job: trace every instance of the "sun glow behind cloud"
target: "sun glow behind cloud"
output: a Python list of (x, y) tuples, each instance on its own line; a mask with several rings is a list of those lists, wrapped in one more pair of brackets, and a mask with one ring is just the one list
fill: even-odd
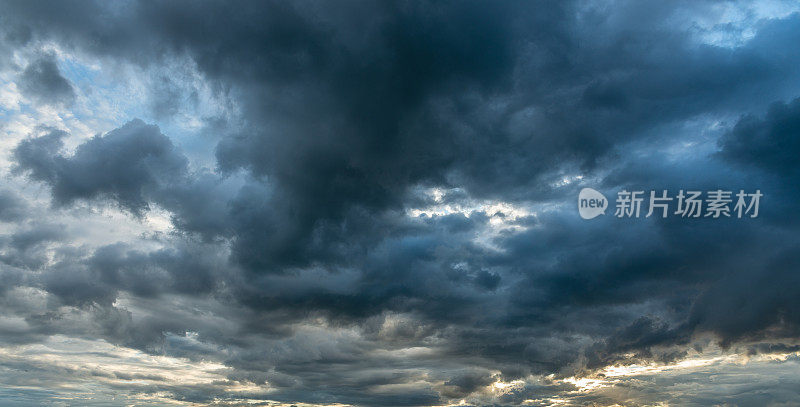
[[(270, 400), (270, 385), (234, 381), (226, 377), (232, 370), (223, 363), (147, 354), (140, 351), (110, 344), (101, 340), (89, 340), (56, 335), (41, 343), (0, 348), (0, 360), (5, 367), (24, 363), (29, 369), (22, 374), (11, 376), (12, 372), (6, 369), (0, 370), (0, 375), (6, 383), (6, 390), (15, 389), (22, 393), (39, 390), (53, 391), (57, 398), (83, 403), (112, 396), (130, 402), (154, 402), (185, 405), (196, 405), (190, 401), (175, 401), (175, 393), (188, 393), (193, 388), (214, 388), (219, 394), (216, 403), (223, 405), (253, 404), (275, 406), (290, 405)], [(556, 396), (525, 400), (524, 404), (540, 406), (573, 405), (580, 400), (598, 396), (598, 406), (626, 405), (624, 387), (677, 398), (668, 388), (661, 389), (647, 388), (651, 381), (663, 375), (663, 381), (673, 377), (694, 377), (699, 380), (711, 375), (732, 386), (744, 386), (749, 374), (756, 374), (762, 369), (777, 369), (779, 375), (800, 373), (800, 352), (752, 355), (722, 354), (708, 357), (702, 354), (670, 364), (628, 365), (607, 366), (588, 376), (559, 379), (538, 377), (529, 380), (497, 381), (490, 384), (486, 394), (477, 393), (462, 401), (469, 404), (501, 400), (506, 395), (523, 390), (529, 384), (548, 382), (555, 387), (562, 383), (575, 389)], [(398, 354), (393, 357), (421, 357), (423, 354)], [(306, 406), (322, 406), (327, 404), (294, 404)]]

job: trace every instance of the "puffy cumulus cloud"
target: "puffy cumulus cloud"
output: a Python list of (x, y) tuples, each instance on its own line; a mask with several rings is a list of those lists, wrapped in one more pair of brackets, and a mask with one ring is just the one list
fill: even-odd
[[(8, 372), (35, 368), (45, 379), (39, 388), (21, 376), (18, 386), (45, 393), (0, 393), (2, 397), (60, 398), (59, 372), (75, 372), (76, 381), (115, 391), (187, 403), (232, 404), (249, 402), (378, 405), (581, 405), (724, 404), (729, 389), (755, 404), (798, 402), (765, 372), (795, 373), (800, 307), (791, 289), (797, 281), (796, 161), (798, 120), (800, 15), (781, 9), (774, 18), (740, 3), (729, 6), (761, 20), (731, 19), (726, 8), (707, 2), (556, 2), (341, 3), (334, 9), (317, 2), (170, 3), (4, 2), (2, 50), (21, 47), (45, 56), (48, 46), (96, 61), (100, 70), (134, 66), (154, 88), (138, 113), (149, 111), (158, 125), (136, 119), (76, 143), (63, 129), (40, 129), (12, 149), (13, 173), (0, 193), (0, 261), (3, 344), (18, 346), (0, 359)], [(619, 189), (761, 189), (764, 195), (759, 219), (615, 219), (609, 215), (586, 222), (575, 214), (574, 197), (586, 185), (611, 196)], [(216, 370), (191, 383), (148, 363), (119, 371), (47, 365), (24, 350), (63, 336), (86, 340), (111, 355), (123, 348), (141, 358), (160, 354), (163, 363), (211, 363)], [(84, 243), (71, 226), (77, 213), (107, 210), (110, 202), (143, 223), (164, 211), (165, 228), (125, 240)], [(222, 114), (204, 118), (198, 134), (173, 134), (161, 123), (198, 98), (164, 70), (184, 60), (194, 80), (235, 106)], [(50, 55), (16, 68), (15, 86), (28, 96), (67, 110), (73, 89)], [(724, 385), (696, 385), (710, 367), (735, 370)], [(213, 169), (197, 164), (185, 146), (215, 152)], [(53, 209), (42, 217), (35, 200), (49, 192)], [(747, 25), (738, 41), (708, 40)], [(16, 192), (11, 182), (31, 184)]]
[(88, 199), (103, 197), (114, 199), (123, 207), (137, 214), (146, 209), (152, 194), (156, 194), (183, 175), (186, 170), (187, 160), (160, 131), (157, 126), (146, 124), (140, 120), (135, 120), (104, 135), (99, 135), (80, 145), (72, 156), (64, 156), (60, 151), (63, 147), (64, 132), (59, 130), (21, 142), (13, 151), (19, 172), (28, 172), (32, 179), (45, 182), (51, 186), (54, 201), (61, 205), (68, 204), (77, 199)]

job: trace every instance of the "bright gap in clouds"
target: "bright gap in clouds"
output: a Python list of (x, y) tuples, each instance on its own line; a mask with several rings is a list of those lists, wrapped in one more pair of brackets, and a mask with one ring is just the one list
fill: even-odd
[[(201, 405), (191, 401), (193, 389), (213, 389), (216, 394), (214, 405), (253, 405), (286, 406), (291, 404), (307, 406), (345, 406), (341, 404), (313, 404), (270, 400), (271, 388), (269, 383), (258, 385), (230, 380), (231, 369), (222, 363), (148, 354), (137, 350), (110, 344), (106, 341), (75, 338), (56, 335), (36, 344), (0, 347), (0, 373), (5, 389), (2, 393), (21, 405), (33, 404), (37, 392), (50, 393), (54, 400), (85, 405), (104, 405), (117, 402), (192, 406)], [(636, 397), (641, 397), (640, 401), (668, 400), (665, 405), (679, 404), (690, 398), (714, 398), (716, 391), (737, 393), (742, 400), (757, 400), (761, 397), (751, 383), (752, 378), (767, 371), (788, 390), (800, 383), (800, 352), (767, 354), (751, 356), (718, 352), (700, 353), (672, 364), (622, 365), (607, 366), (588, 376), (563, 378), (532, 376), (525, 380), (502, 381), (498, 379), (458, 404), (465, 405), (502, 402), (504, 398), (530, 386), (539, 387), (543, 397), (526, 399), (522, 404), (536, 406), (573, 405), (590, 400), (607, 405), (627, 405)], [(701, 383), (711, 380), (720, 385), (719, 389), (698, 387), (690, 383)], [(404, 356), (397, 354), (393, 357), (426, 357), (426, 353), (406, 352)], [(13, 366), (26, 366), (25, 372), (17, 372)], [(192, 341), (194, 333), (187, 333), (185, 339)]]

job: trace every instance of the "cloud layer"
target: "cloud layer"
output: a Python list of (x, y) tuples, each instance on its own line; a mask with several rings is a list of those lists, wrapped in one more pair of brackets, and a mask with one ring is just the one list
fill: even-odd
[[(244, 404), (248, 401), (376, 406), (471, 405), (650, 405), (654, 403), (772, 405), (800, 402), (770, 372), (793, 378), (797, 368), (800, 305), (792, 288), (797, 285), (800, 247), (796, 212), (800, 119), (800, 14), (788, 4), (689, 2), (443, 2), (340, 3), (335, 9), (317, 2), (151, 2), (8, 2), (0, 5), (0, 96), (6, 180), (0, 189), (0, 310), (0, 376), (15, 382), (0, 398), (31, 405), (71, 394), (84, 382), (94, 385), (86, 404), (114, 397), (145, 397), (152, 403)], [(613, 218), (612, 212), (587, 222), (579, 217), (574, 202), (582, 187), (592, 187), (613, 198), (618, 190), (759, 190), (764, 193), (758, 219)], [(71, 340), (96, 349), (103, 356), (70, 352)], [(708, 380), (708, 369), (717, 369), (727, 382), (691, 387)], [(115, 358), (131, 361), (124, 369), (112, 369)], [(55, 363), (34, 356), (46, 348)]]

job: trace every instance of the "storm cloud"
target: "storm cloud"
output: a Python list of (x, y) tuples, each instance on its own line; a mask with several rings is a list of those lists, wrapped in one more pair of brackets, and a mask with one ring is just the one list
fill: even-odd
[[(797, 363), (800, 304), (796, 299), (800, 246), (796, 210), (800, 119), (800, 19), (797, 8), (734, 2), (346, 2), (334, 5), (308, 2), (38, 2), (11, 1), (0, 4), (0, 53), (13, 54), (12, 63), (0, 65), (5, 180), (0, 192), (1, 345), (17, 347), (0, 360), (7, 372), (39, 372), (40, 384), (26, 374), (14, 378), (19, 392), (0, 392), (0, 398), (46, 400), (60, 394), (59, 380), (100, 385), (95, 403), (111, 396), (210, 404), (264, 402), (377, 406), (470, 405), (648, 405), (659, 402), (704, 405), (731, 402), (724, 389), (738, 389), (744, 404), (795, 403), (784, 384), (768, 380), (770, 368), (790, 376)], [(613, 217), (615, 192), (622, 190), (721, 190), (764, 193), (758, 218)], [(612, 200), (606, 215), (589, 221), (579, 218), (574, 201), (583, 187), (596, 188)], [(696, 366), (718, 369), (730, 382), (687, 388), (708, 378)], [(71, 339), (104, 351), (96, 356), (69, 351)], [(107, 368), (122, 351), (130, 358), (129, 371)], [(49, 365), (32, 350), (45, 349), (61, 364)], [(752, 359), (752, 374), (726, 365)], [(643, 388), (639, 377), (676, 387)]]

